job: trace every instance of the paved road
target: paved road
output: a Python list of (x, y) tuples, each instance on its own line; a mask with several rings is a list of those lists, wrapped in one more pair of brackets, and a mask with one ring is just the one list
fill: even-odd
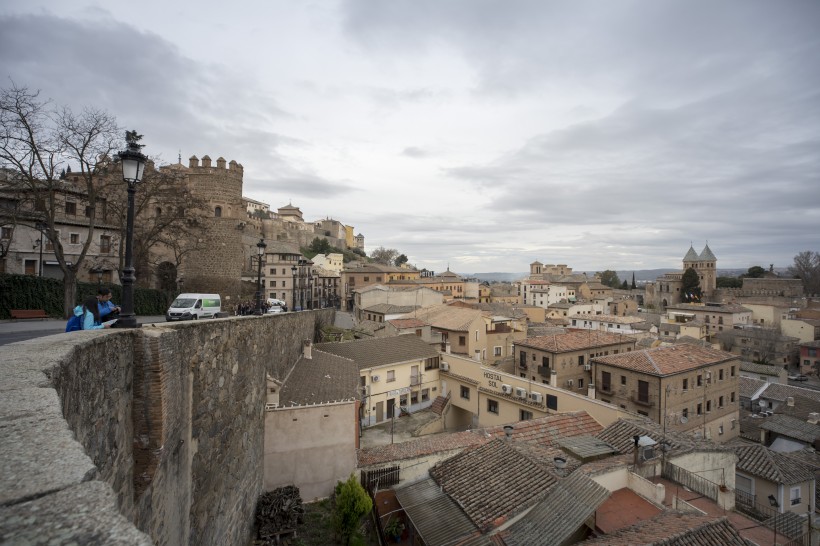
[[(16, 342), (65, 332), (66, 320), (58, 319), (47, 319), (45, 320), (6, 320), (0, 321), (0, 346), (3, 345)], [(165, 322), (164, 316), (149, 316), (145, 317), (137, 317), (139, 324), (148, 324), (156, 322)]]

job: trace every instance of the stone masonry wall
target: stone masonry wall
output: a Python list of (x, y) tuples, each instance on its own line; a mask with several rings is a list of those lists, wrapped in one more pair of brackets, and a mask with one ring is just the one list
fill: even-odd
[(256, 500), (262, 489), (265, 386), (265, 373), (281, 379), (300, 353), (302, 339), (312, 338), (320, 323), (333, 321), (333, 310), (155, 325), (132, 331), (78, 332), (57, 335), (5, 346), (0, 367), (0, 433), (5, 440), (0, 447), (0, 542), (41, 541), (54, 537), (83, 544), (245, 545), (250, 537)]

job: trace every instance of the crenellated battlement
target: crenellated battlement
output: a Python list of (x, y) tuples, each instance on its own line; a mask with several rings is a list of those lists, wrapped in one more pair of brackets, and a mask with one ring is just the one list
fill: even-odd
[[(189, 158), (189, 169), (213, 169), (211, 157), (205, 154), (201, 160), (196, 156), (194, 155)], [(239, 176), (243, 176), (243, 165), (233, 160), (227, 163), (227, 171), (237, 172)], [(216, 161), (216, 169), (221, 170), (226, 170), (226, 160), (220, 156)]]

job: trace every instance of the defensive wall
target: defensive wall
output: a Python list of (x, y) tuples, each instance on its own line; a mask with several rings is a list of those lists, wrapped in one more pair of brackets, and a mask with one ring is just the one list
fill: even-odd
[(317, 327), (333, 321), (333, 309), (253, 317), (245, 317), (147, 326), (140, 329), (77, 332), (55, 335), (4, 346), (0, 372), (0, 509), (0, 543), (120, 544), (195, 545), (245, 545), (251, 534), (256, 500), (262, 491), (266, 373), (281, 380), (288, 367), (300, 355), (303, 339), (313, 339)]

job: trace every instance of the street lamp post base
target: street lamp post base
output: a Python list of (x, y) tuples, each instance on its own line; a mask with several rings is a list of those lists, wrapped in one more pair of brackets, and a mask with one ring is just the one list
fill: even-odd
[(138, 322), (136, 316), (129, 317), (121, 317), (110, 327), (115, 328), (140, 328), (141, 326)]

